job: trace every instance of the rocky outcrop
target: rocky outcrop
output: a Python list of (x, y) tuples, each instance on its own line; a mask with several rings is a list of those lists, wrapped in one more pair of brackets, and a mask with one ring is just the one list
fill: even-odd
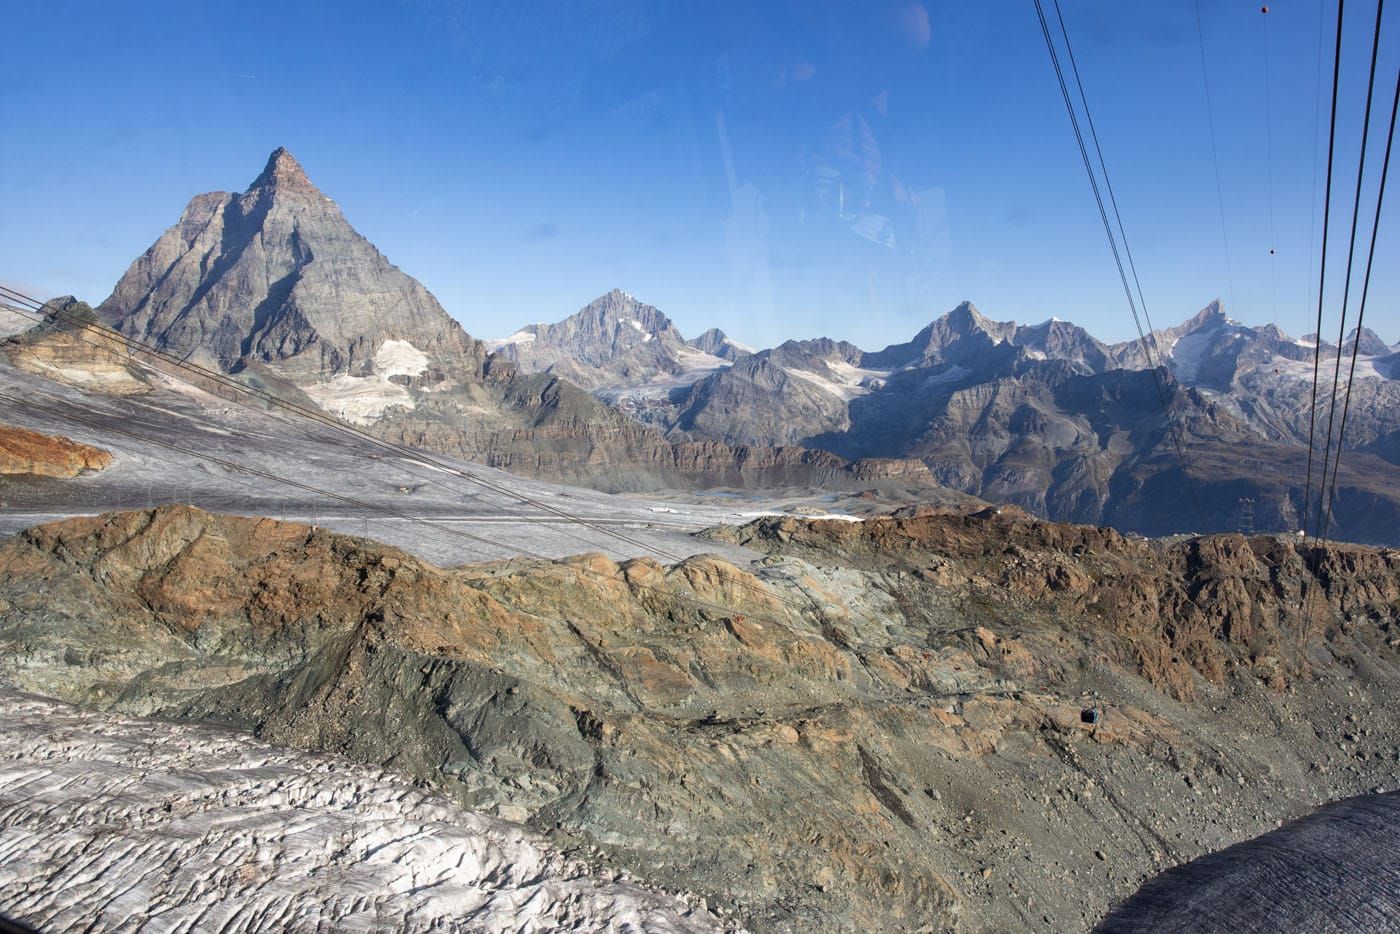
[(10, 337), (0, 344), (0, 354), (15, 368), (82, 389), (110, 395), (139, 395), (152, 391), (148, 375), (132, 357), (122, 340), (104, 327), (87, 304), (69, 296), (54, 299), (44, 305), (43, 312), (48, 320)]
[(23, 475), (62, 478), (67, 479), (106, 468), (113, 460), (109, 452), (59, 436), (48, 435), (22, 428), (0, 424), (0, 475)]
[[(1132, 667), (1158, 688), (1181, 699), (1193, 699), (1202, 683), (1221, 684), (1231, 669), (1253, 670), (1261, 680), (1280, 690), (1311, 666), (1298, 649), (1340, 619), (1350, 622), (1388, 620), (1400, 602), (1400, 552), (1337, 544), (1307, 549), (1301, 539), (1228, 535), (1192, 539), (1167, 545), (1101, 527), (1045, 523), (1010, 505), (968, 514), (931, 513), (924, 508), (856, 523), (766, 517), (739, 529), (717, 533), (723, 540), (773, 552), (827, 558), (834, 553), (871, 571), (899, 566), (935, 581), (948, 574), (941, 560), (954, 559), (963, 575), (986, 580), (1010, 598), (1052, 608), (1056, 617), (1069, 620), (1091, 619), (1120, 638), (1116, 663)], [(941, 559), (931, 566), (920, 564), (932, 554)]]
[[(697, 891), (753, 929), (1082, 929), (1158, 869), (1260, 832), (1324, 799), (1368, 788), (1391, 773), (1400, 697), (1400, 554), (1332, 545), (1313, 555), (1293, 540), (1223, 536), (1172, 543), (1145, 542), (1102, 529), (1050, 525), (1010, 510), (954, 515), (919, 513), (861, 523), (767, 520), (720, 534), (768, 554), (749, 569), (701, 555), (667, 567), (643, 558), (617, 563), (596, 555), (437, 569), (384, 546), (297, 525), (173, 508), (76, 519), (28, 530), (0, 546), (0, 682), (104, 708), (237, 725), (272, 743), (329, 751), (425, 778), (470, 808), (528, 822), (566, 850), (666, 887)], [(1295, 606), (1307, 583), (1309, 612)], [(1098, 723), (1081, 715), (1096, 702)]]

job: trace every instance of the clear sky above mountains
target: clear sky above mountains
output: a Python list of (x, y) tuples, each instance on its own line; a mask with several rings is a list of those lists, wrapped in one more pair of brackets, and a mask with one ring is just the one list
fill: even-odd
[[(1130, 337), (1133, 329), (1030, 2), (721, 3), (409, 0), (399, 3), (55, 2), (6, 6), (13, 37), (0, 109), (6, 131), (0, 151), (0, 276), (49, 294), (73, 292), (95, 304), (197, 192), (244, 189), (276, 146), (286, 145), (357, 228), (403, 269), (423, 281), (475, 336), (503, 336), (525, 322), (559, 320), (615, 285), (664, 310), (688, 336), (715, 324), (750, 345), (824, 334), (874, 348), (905, 338), (965, 297), (996, 319), (1071, 318), (1107, 340)], [(1255, 3), (1201, 0), (1232, 275), (1227, 276), (1193, 3), (1062, 2), (1152, 314), (1159, 328), (1183, 320), (1217, 295), (1246, 323), (1277, 322), (1296, 335), (1313, 329), (1309, 276), (1320, 241), (1321, 193), (1313, 154), (1326, 146), (1326, 73), (1318, 103), (1319, 4), (1283, 0), (1264, 17)], [(1346, 244), (1374, 4), (1348, 4), (1332, 236)], [(1400, 243), (1394, 195), (1382, 227), (1367, 323), (1390, 341), (1400, 335)], [(1373, 189), (1400, 45), (1400, 4), (1383, 26), (1369, 190)], [(1271, 100), (1272, 150), (1267, 145), (1265, 96)], [(1330, 3), (1322, 41), (1332, 42)]]

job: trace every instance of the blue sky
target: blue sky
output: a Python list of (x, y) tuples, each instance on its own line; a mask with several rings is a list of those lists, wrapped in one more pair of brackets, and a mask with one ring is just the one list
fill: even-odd
[[(96, 303), (197, 192), (246, 188), (274, 147), (286, 144), (358, 229), (402, 268), (422, 280), (475, 336), (503, 336), (526, 322), (558, 319), (617, 286), (665, 310), (688, 335), (714, 325), (753, 345), (822, 334), (873, 348), (901, 340), (966, 297), (994, 318), (1035, 322), (1057, 314), (1112, 340), (1132, 336), (1132, 325), (1029, 0), (724, 3), (417, 0), (371, 3), (78, 2), (7, 5), (13, 46), (0, 100), (0, 278), (50, 294), (71, 292)], [(1179, 322), (1218, 295), (1247, 323), (1278, 322), (1295, 336), (1313, 329), (1309, 271), (1320, 240), (1320, 193), (1314, 181), (1317, 88), (1319, 4), (1283, 0), (1268, 13), (1269, 83), (1264, 82), (1265, 18), (1250, 1), (1201, 0), (1230, 254), (1227, 277), (1193, 3), (1061, 0), (1155, 324)], [(1374, 5), (1348, 4), (1333, 242), (1345, 242)], [(1384, 221), (1367, 321), (1389, 341), (1400, 339), (1400, 237), (1393, 208)], [(1386, 17), (1377, 110), (1387, 107), (1400, 52), (1400, 15)], [(1371, 165), (1378, 168), (1386, 114), (1378, 114)], [(1265, 92), (1272, 99), (1272, 159), (1266, 144)]]

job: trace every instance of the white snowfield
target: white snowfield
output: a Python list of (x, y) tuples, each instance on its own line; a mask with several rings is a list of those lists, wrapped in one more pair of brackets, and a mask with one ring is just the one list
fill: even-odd
[(644, 382), (631, 382), (598, 388), (593, 394), (612, 404), (663, 398), (675, 389), (688, 387), (711, 375), (732, 366), (732, 362), (692, 348), (682, 347), (675, 350), (675, 359), (680, 368), (676, 373), (659, 372)]
[(829, 375), (825, 377), (817, 373), (797, 368), (784, 368), (784, 372), (814, 385), (845, 401), (867, 394), (874, 389), (883, 385), (883, 380), (891, 375), (892, 370), (862, 369), (840, 360), (826, 360), (825, 364)]
[(0, 690), (0, 915), (49, 931), (536, 931), (681, 932), (721, 930), (717, 918), (678, 899), (625, 881), (610, 881), (563, 857), (524, 827), (464, 810), (399, 778), (326, 756), (279, 750), (232, 731), (89, 712), (36, 696)]
[(428, 367), (428, 357), (410, 342), (397, 339), (386, 339), (375, 354), (375, 369), (378, 374), (388, 377), (396, 375), (417, 376), (423, 373)]
[[(489, 351), (499, 350), (505, 346), (513, 344), (526, 344), (534, 342), (537, 337), (536, 333), (526, 328), (518, 331), (504, 338), (494, 339), (485, 339), (481, 341)], [(538, 327), (541, 325), (533, 325), (530, 327)]]
[(418, 376), (428, 368), (428, 357), (409, 341), (390, 339), (384, 341), (374, 357), (374, 374), (358, 377), (342, 373), (330, 380), (307, 387), (305, 391), (320, 406), (337, 417), (355, 424), (369, 424), (393, 408), (412, 408), (413, 400), (407, 389), (391, 380), (393, 376)]
[(0, 338), (7, 337), (21, 332), (34, 325), (35, 321), (33, 312), (22, 313), (12, 310), (12, 306), (0, 304)]
[(411, 408), (414, 403), (410, 394), (404, 387), (392, 382), (385, 374), (357, 377), (342, 373), (331, 380), (305, 387), (304, 391), (321, 407), (337, 417), (358, 425), (370, 424), (392, 408)]

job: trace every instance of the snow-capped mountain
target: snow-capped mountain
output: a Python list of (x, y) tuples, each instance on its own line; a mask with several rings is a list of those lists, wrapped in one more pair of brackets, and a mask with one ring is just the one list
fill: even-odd
[[(336, 204), (313, 184), (290, 152), (279, 147), (246, 192), (202, 194), (192, 199), (180, 218), (128, 270), (96, 312), (120, 331), (226, 372), (253, 365), (303, 384), (329, 382), (337, 395), (401, 396), (404, 382), (427, 375), (438, 381), (450, 373), (478, 378), (486, 350), (462, 330), (421, 283), (399, 270), (352, 228)], [(357, 386), (356, 380), (371, 380), (374, 386)]]
[[(946, 485), (996, 501), (1008, 501), (1056, 518), (1158, 530), (1181, 527), (1186, 484), (1161, 408), (1164, 399), (1178, 424), (1199, 482), (1206, 481), (1215, 514), (1230, 523), (1241, 497), (1255, 497), (1257, 522), (1296, 528), (1305, 455), (1295, 456), (1306, 441), (1313, 343), (1291, 338), (1275, 326), (1248, 327), (1231, 320), (1216, 301), (1182, 324), (1153, 334), (1149, 342), (1169, 373), (1161, 380), (1150, 375), (1142, 342), (1107, 345), (1078, 326), (1055, 317), (1030, 325), (991, 320), (966, 301), (904, 341), (873, 352), (827, 338), (797, 341), (692, 368), (672, 366), (665, 374), (617, 366), (630, 350), (577, 378), (615, 408), (664, 430), (673, 440), (816, 447), (848, 457), (917, 458)], [(1394, 471), (1382, 458), (1400, 461), (1400, 390), (1392, 349), (1372, 333), (1363, 332), (1345, 444), (1355, 451), (1342, 471), (1343, 484), (1360, 498), (1381, 494), (1400, 504), (1400, 485), (1373, 478)], [(1336, 362), (1336, 347), (1323, 343), (1324, 386)], [(588, 369), (579, 361), (598, 352), (574, 343), (568, 365)], [(1319, 397), (1319, 426), (1325, 426), (1329, 392)]]
[(668, 317), (655, 308), (616, 288), (556, 324), (529, 324), (508, 337), (484, 342), (498, 355), (517, 364), (524, 372), (552, 374), (588, 389), (623, 408), (636, 409), (722, 369), (752, 349), (735, 343), (715, 327), (693, 340), (686, 340)]
[[(1340, 396), (1345, 394), (1351, 369), (1351, 351), (1358, 348), (1345, 438), (1346, 448), (1367, 448), (1400, 432), (1400, 343), (1391, 348), (1369, 328), (1362, 331), (1359, 342), (1355, 328), (1343, 339), (1340, 362), (1338, 347), (1324, 340), (1319, 347), (1313, 334), (1295, 340), (1275, 325), (1248, 326), (1228, 317), (1218, 299), (1186, 322), (1151, 335), (1162, 359), (1179, 382), (1197, 388), (1269, 440), (1306, 445), (1315, 355), (1319, 358), (1317, 415), (1325, 421), (1331, 407), (1331, 386), (1337, 378)], [(1137, 341), (1111, 347), (1111, 353), (1122, 366), (1142, 367), (1146, 359)]]

